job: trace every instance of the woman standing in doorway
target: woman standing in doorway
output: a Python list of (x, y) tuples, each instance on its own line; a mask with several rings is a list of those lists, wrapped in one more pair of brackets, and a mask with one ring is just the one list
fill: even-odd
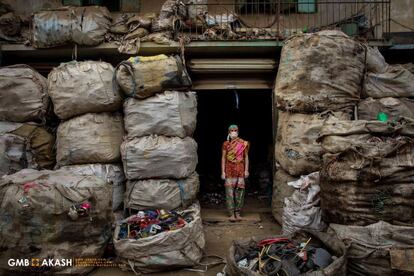
[(243, 206), (245, 191), (245, 180), (249, 175), (249, 162), (248, 155), (249, 143), (238, 137), (239, 131), (237, 125), (231, 125), (228, 130), (228, 134), (227, 141), (224, 142), (222, 148), (222, 158), (221, 163), (222, 179), (225, 180), (226, 204), (230, 216), (229, 220), (233, 222), (242, 220), (240, 213)]

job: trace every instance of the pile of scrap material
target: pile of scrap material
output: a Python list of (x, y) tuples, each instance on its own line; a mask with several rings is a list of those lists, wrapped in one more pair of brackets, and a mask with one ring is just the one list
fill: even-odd
[(311, 275), (315, 274), (328, 275), (345, 275), (346, 271), (346, 256), (347, 250), (345, 245), (337, 238), (334, 235), (320, 232), (309, 232), (301, 231), (292, 236), (281, 236), (269, 237), (264, 239), (252, 238), (245, 240), (238, 240), (234, 241), (229, 251), (227, 259), (226, 274), (231, 275), (246, 275), (250, 276), (257, 275)]
[(414, 207), (413, 203), (414, 187), (413, 177), (414, 141), (413, 131), (414, 117), (412, 111), (414, 107), (412, 98), (414, 94), (414, 75), (403, 66), (387, 64), (378, 50), (368, 48), (367, 57), (367, 70), (363, 87), (362, 100), (358, 103), (357, 114), (359, 120), (351, 121), (340, 121), (324, 126), (320, 139), (325, 152), (321, 174), (321, 203), (323, 219), (330, 223), (330, 230), (349, 245), (349, 256), (348, 273), (356, 275), (408, 275), (414, 273)]
[[(380, 52), (352, 40), (341, 33), (329, 31), (295, 36), (287, 40), (282, 52), (280, 65), (275, 87), (277, 108), (280, 110), (276, 143), (276, 158), (279, 168), (275, 178), (275, 185), (273, 197), (273, 215), (282, 223), (284, 232), (289, 233), (306, 229), (316, 221), (330, 224), (328, 230), (344, 241), (349, 248), (348, 273), (355, 275), (394, 275), (414, 272), (413, 248), (414, 230), (413, 196), (414, 120), (413, 111), (414, 75), (404, 66), (387, 64)], [(399, 239), (386, 237), (391, 230)], [(286, 186), (294, 186), (294, 190)]]
[(186, 209), (175, 212), (155, 211), (148, 211), (140, 212), (136, 215), (119, 222), (115, 230), (113, 242), (119, 261), (125, 265), (120, 267), (132, 270), (137, 273), (146, 273), (192, 266), (199, 264), (203, 254), (205, 243), (199, 205), (196, 203)]
[(166, 211), (163, 209), (157, 209), (155, 210), (150, 210), (140, 211), (135, 215), (128, 218), (120, 225), (120, 231), (119, 229), (118, 239), (139, 239), (144, 238), (162, 233), (166, 231), (171, 231), (183, 228), (186, 224), (192, 222), (192, 217), (189, 216), (185, 217), (175, 211)]
[[(199, 265), (205, 244), (197, 195), (199, 188), (199, 177), (195, 170), (198, 161), (197, 144), (192, 137), (196, 126), (197, 102), (195, 93), (190, 91), (191, 81), (180, 58), (173, 56), (160, 55), (152, 57), (135, 57), (120, 64), (115, 70), (110, 63), (99, 61), (73, 61), (61, 64), (50, 72), (47, 79), (25, 64), (0, 68), (0, 174), (0, 194), (1, 216), (6, 222), (0, 237), (2, 248), (6, 248), (0, 255), (1, 259), (18, 258), (31, 251), (34, 258), (74, 258), (101, 258), (111, 237), (111, 225), (115, 228), (114, 243), (121, 265), (135, 271), (146, 272)], [(93, 267), (69, 267), (65, 270), (58, 268), (49, 272), (86, 273)], [(136, 214), (129, 218), (121, 217), (117, 224), (113, 224), (113, 214), (123, 210), (126, 215)], [(51, 211), (46, 205), (50, 203), (54, 206)], [(0, 267), (8, 272), (14, 268)], [(149, 254), (154, 259), (148, 263)], [(73, 252), (80, 248), (82, 252)]]

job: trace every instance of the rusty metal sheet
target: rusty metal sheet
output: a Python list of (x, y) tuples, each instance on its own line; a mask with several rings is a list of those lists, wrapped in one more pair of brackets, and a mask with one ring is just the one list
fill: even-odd
[(399, 270), (404, 271), (414, 272), (414, 248), (410, 249), (391, 249), (390, 251), (391, 263), (391, 268)]

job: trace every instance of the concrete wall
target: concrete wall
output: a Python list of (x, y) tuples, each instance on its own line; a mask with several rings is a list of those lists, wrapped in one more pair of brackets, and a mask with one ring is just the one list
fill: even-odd
[[(393, 0), (391, 6), (391, 18), (396, 20), (398, 22), (413, 29), (414, 29), (414, 1), (410, 0)], [(391, 22), (391, 32), (411, 32), (414, 30), (410, 30), (393, 22)]]
[(28, 19), (32, 13), (40, 10), (45, 9), (56, 8), (62, 6), (61, 1), (57, 0), (4, 0), (1, 2), (3, 2), (9, 5), (14, 10), (16, 14), (20, 15), (23, 19)]

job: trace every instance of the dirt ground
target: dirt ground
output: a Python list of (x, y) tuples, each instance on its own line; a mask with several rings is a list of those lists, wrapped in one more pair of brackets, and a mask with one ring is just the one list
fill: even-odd
[[(269, 203), (262, 199), (257, 198), (257, 196), (248, 196), (246, 199), (243, 216), (245, 217), (245, 221), (234, 223), (228, 222), (224, 206), (222, 205), (217, 206), (213, 205), (202, 205), (202, 216), (206, 242), (206, 255), (216, 255), (225, 258), (229, 248), (233, 240), (247, 238), (253, 236), (263, 236), (280, 234), (281, 228), (279, 224), (272, 217)], [(179, 276), (196, 275), (215, 276), (224, 269), (224, 264), (211, 267), (205, 272), (201, 272), (181, 270), (161, 273), (154, 273), (149, 275), (158, 276), (166, 276), (174, 275)], [(91, 273), (94, 276), (107, 276), (112, 275), (121, 276), (134, 275), (134, 272), (124, 272), (116, 268), (101, 268)]]

